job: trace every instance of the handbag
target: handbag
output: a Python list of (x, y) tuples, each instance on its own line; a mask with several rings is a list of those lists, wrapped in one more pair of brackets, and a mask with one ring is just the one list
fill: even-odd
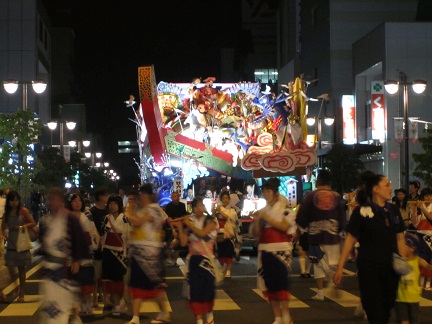
[(19, 229), (17, 242), (16, 245), (16, 251), (19, 252), (29, 251), (32, 247), (32, 245), (28, 231), (27, 227), (24, 226)]
[[(31, 242), (32, 242), (36, 241), (39, 237), (39, 228), (36, 224), (32, 227), (27, 229)], [(34, 222), (33, 218), (30, 214), (25, 212), (21, 209), (20, 212), (20, 224), (24, 225), (29, 223)]]
[(221, 268), (217, 263), (214, 256), (211, 254), (206, 244), (202, 239), (201, 242), (204, 248), (208, 258), (211, 264), (213, 271), (215, 279), (215, 286), (218, 287), (222, 285), (224, 281), (224, 276), (223, 272)]

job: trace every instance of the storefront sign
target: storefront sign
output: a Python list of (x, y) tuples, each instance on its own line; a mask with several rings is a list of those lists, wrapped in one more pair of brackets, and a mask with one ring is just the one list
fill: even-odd
[(356, 119), (355, 112), (354, 95), (343, 95), (342, 98), (343, 120), (343, 144), (354, 144), (357, 142), (356, 138), (355, 117)]
[(386, 136), (385, 108), (384, 89), (384, 83), (381, 81), (372, 81), (371, 88), (371, 94), (372, 126), (372, 139), (377, 140), (384, 140)]

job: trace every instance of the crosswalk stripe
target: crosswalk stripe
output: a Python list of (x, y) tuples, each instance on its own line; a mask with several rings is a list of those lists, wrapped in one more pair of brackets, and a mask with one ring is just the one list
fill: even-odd
[(420, 301), (420, 306), (423, 307), (431, 307), (432, 305), (432, 300), (427, 299), (422, 297)]
[(347, 275), (352, 276), (356, 274), (356, 272), (350, 271), (344, 268), (343, 271), (343, 273)]
[[(17, 279), (14, 281), (6, 287), (3, 291), (3, 293), (8, 294), (15, 289), (18, 285), (19, 279)], [(35, 273), (42, 267), (41, 263), (38, 263), (38, 264), (26, 272), (26, 278), (28, 278)]]
[[(289, 308), (306, 308), (310, 307), (310, 306), (300, 300), (294, 296), (295, 295), (290, 294), (289, 304)], [(268, 302), (268, 299), (265, 297), (260, 289), (252, 289), (252, 290), (267, 302)]]
[[(143, 301), (140, 308), (140, 313), (157, 313), (161, 311), (158, 305), (155, 301), (149, 300)], [(166, 308), (169, 312), (172, 312), (172, 309), (167, 296), (166, 292), (163, 292), (163, 302)]]
[(0, 317), (13, 316), (33, 316), (42, 304), (42, 295), (27, 295), (24, 303), (12, 303), (5, 308), (0, 314)]
[(235, 310), (240, 310), (240, 308), (234, 301), (225, 291), (221, 289), (217, 289), (215, 299), (214, 310), (220, 311)]
[[(340, 306), (345, 307), (357, 307), (357, 306), (360, 302), (360, 298), (348, 292), (338, 288), (336, 294), (334, 288), (324, 288), (324, 296), (329, 299), (339, 304)], [(317, 293), (317, 288), (310, 288), (310, 289)]]

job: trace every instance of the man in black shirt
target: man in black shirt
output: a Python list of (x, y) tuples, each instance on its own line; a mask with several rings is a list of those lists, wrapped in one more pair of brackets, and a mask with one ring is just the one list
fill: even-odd
[(185, 203), (180, 202), (180, 194), (174, 190), (171, 195), (172, 201), (165, 206), (165, 212), (168, 216), (168, 219), (166, 229), (166, 240), (168, 252), (168, 257), (170, 257), (172, 251), (172, 260), (168, 259), (168, 263), (170, 263), (173, 267), (177, 266), (176, 261), (179, 255), (181, 248), (179, 243), (174, 247), (170, 247), (173, 239), (173, 232), (175, 229), (171, 222), (173, 220), (181, 217), (187, 215)]
[[(100, 236), (102, 237), (104, 233), (102, 229), (102, 225), (105, 217), (108, 213), (106, 205), (109, 197), (109, 192), (105, 189), (97, 189), (94, 193), (95, 204), (90, 210), (95, 225), (97, 229)], [(99, 249), (94, 252), (95, 281), (95, 290), (93, 296), (93, 306), (96, 307), (98, 306), (98, 300), (97, 296), (98, 288), (98, 282), (101, 278), (102, 266), (102, 253)], [(100, 301), (103, 301), (101, 293)]]

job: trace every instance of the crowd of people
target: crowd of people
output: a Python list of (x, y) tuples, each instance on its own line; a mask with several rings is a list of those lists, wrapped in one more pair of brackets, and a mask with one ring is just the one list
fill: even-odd
[[(186, 201), (190, 201), (191, 213), (181, 199), (181, 193), (172, 191), (171, 202), (162, 209), (156, 202), (152, 184), (144, 184), (136, 191), (111, 195), (106, 189), (94, 190), (92, 205), (79, 191), (71, 191), (66, 194), (61, 189), (52, 188), (43, 199), (48, 213), (39, 218), (37, 223), (28, 209), (24, 207), (18, 192), (8, 191), (2, 203), (2, 236), (7, 242), (5, 263), (11, 274), (17, 269), (19, 281), (17, 303), (25, 300), (26, 269), (32, 262), (30, 249), (20, 251), (21, 233), (37, 234), (41, 247), (39, 252), (43, 257), (44, 282), (39, 287), (44, 298), (40, 315), (42, 323), (81, 323), (81, 316), (93, 315), (93, 310), (102, 303), (112, 309), (113, 316), (131, 313), (132, 317), (128, 324), (139, 324), (141, 303), (152, 298), (159, 306), (160, 312), (150, 323), (171, 323), (171, 317), (166, 301), (165, 267), (177, 267), (180, 254), (186, 255), (186, 293), (192, 313), (198, 324), (215, 324), (215, 317), (213, 312), (218, 270), (226, 278), (230, 278), (232, 266), (240, 250), (239, 218), (242, 199), (257, 199), (253, 184), (247, 184), (245, 194), (224, 187), (217, 197), (207, 189), (193, 197), (194, 191), (188, 190)], [(258, 238), (257, 284), (269, 301), (274, 317), (274, 324), (293, 324), (289, 310), (290, 272), (294, 249), (298, 250), (301, 278), (311, 278), (311, 264), (318, 291), (312, 300), (325, 301), (324, 286), (327, 280), (330, 292), (337, 294), (346, 260), (356, 258), (361, 301), (360, 307), (370, 323), (388, 323), (393, 307), (400, 323), (419, 323), (419, 303), (422, 288), (431, 289), (432, 270), (430, 249), (424, 246), (424, 235), (428, 235), (432, 229), (432, 190), (425, 188), (419, 194), (420, 184), (415, 181), (410, 183), (408, 194), (404, 189), (393, 190), (388, 178), (368, 171), (363, 174), (355, 191), (344, 198), (331, 188), (331, 176), (326, 170), (320, 170), (316, 182), (316, 189), (306, 194), (297, 208), (291, 208), (287, 199), (279, 192), (280, 182), (277, 178), (269, 179), (262, 184), (262, 195), (266, 202), (265, 207), (248, 214), (253, 220), (249, 232)], [(402, 273), (395, 265), (395, 254), (412, 270)], [(204, 204), (207, 194), (215, 203), (209, 213)], [(1, 292), (0, 299), (8, 300), (8, 296)]]

